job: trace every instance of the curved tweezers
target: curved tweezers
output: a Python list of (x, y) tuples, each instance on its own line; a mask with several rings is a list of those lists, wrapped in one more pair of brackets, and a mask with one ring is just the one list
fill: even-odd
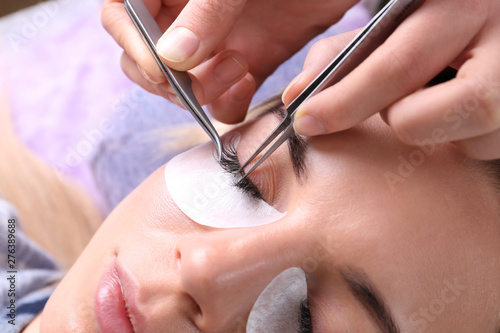
[(157, 53), (156, 44), (163, 34), (161, 29), (145, 5), (142, 0), (124, 0), (125, 8), (132, 20), (168, 81), (185, 107), (190, 112), (205, 131), (214, 143), (216, 147), (218, 155), (219, 162), (222, 156), (222, 144), (219, 136), (212, 124), (197, 100), (192, 90), (192, 82), (187, 72), (182, 72), (171, 69), (164, 65)]
[(367, 25), (335, 59), (298, 95), (286, 109), (287, 113), (286, 117), (247, 160), (241, 167), (239, 171), (241, 174), (245, 167), (255, 160), (259, 155), (268, 145), (272, 144), (265, 152), (251, 167), (244, 175), (243, 178), (247, 177), (253, 171), (283, 143), (293, 134), (293, 117), (298, 108), (309, 98), (315, 94), (332, 85), (337, 83), (348, 74), (362, 62), (380, 45), (385, 41), (401, 22), (422, 4), (426, 0), (391, 0), (387, 4)]

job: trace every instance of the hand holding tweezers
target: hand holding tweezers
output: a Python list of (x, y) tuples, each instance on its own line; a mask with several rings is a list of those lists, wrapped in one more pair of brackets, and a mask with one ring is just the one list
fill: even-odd
[(141, 35), (154, 57), (156, 61), (180, 100), (186, 108), (194, 117), (209, 136), (216, 146), (219, 161), (221, 160), (222, 152), (222, 144), (219, 136), (212, 124), (197, 100), (192, 90), (192, 82), (187, 72), (180, 72), (169, 68), (163, 64), (157, 52), (156, 45), (163, 33), (153, 17), (145, 5), (142, 0), (124, 0), (125, 8), (137, 29)]
[(391, 0), (387, 4), (331, 63), (297, 96), (286, 109), (287, 113), (285, 118), (248, 159), (239, 170), (240, 174), (270, 143), (274, 142), (269, 148), (252, 166), (245, 174), (243, 178), (248, 176), (252, 172), (284, 142), (288, 139), (293, 132), (293, 117), (298, 108), (309, 98), (315, 94), (332, 85), (337, 83), (348, 74), (362, 62), (380, 45), (387, 39), (401, 22), (422, 4), (426, 0)]

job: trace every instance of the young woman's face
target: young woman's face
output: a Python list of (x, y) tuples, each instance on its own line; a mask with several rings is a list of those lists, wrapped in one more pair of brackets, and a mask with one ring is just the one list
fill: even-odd
[[(244, 332), (247, 318), (252, 306), (263, 290), (278, 274), (290, 267), (301, 267), (306, 273), (309, 305), (314, 332), (399, 332), (434, 332), (493, 332), (499, 323), (500, 297), (500, 229), (495, 191), (480, 169), (472, 167), (450, 147), (426, 147), (425, 152), (399, 143), (380, 120), (373, 118), (356, 128), (342, 133), (307, 139), (304, 172), (297, 178), (287, 146), (283, 146), (251, 177), (265, 200), (285, 215), (275, 222), (255, 227), (218, 229), (200, 225), (187, 217), (172, 198), (166, 186), (163, 168), (154, 173), (118, 206), (105, 222), (48, 302), (42, 318), (42, 332), (132, 332), (130, 321), (135, 332)], [(268, 114), (238, 129), (241, 137), (237, 150), (240, 161), (244, 161), (280, 120), (275, 114)]]

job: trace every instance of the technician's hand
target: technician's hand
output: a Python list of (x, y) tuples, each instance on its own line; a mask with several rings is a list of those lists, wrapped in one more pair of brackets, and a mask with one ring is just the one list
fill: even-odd
[[(196, 96), (201, 104), (208, 104), (215, 118), (224, 122), (233, 123), (243, 120), (256, 87), (282, 63), (315, 36), (341, 18), (345, 11), (358, 0), (322, 0), (318, 1), (286, 0), (143, 0), (146, 4), (162, 29), (167, 31), (158, 44), (158, 48), (167, 65), (178, 70), (189, 70), (194, 82), (193, 87)], [(125, 51), (122, 60), (122, 66), (126, 74), (133, 80), (151, 92), (161, 95), (178, 103), (170, 87), (124, 9), (123, 0), (105, 0), (102, 16), (104, 26)]]
[[(379, 111), (384, 109), (384, 118), (403, 142), (414, 145), (427, 145), (445, 142), (453, 142), (471, 157), (478, 159), (500, 159), (500, 0), (433, 0), (427, 2), (398, 27), (392, 36), (362, 64), (335, 86), (329, 88), (308, 100), (297, 112), (295, 118), (295, 128), (297, 132), (306, 135), (316, 135), (344, 130), (351, 127)], [(318, 42), (310, 51), (301, 74), (290, 84), (283, 96), (285, 104), (289, 104), (293, 99), (321, 70), (334, 57), (331, 50), (338, 50), (340, 36)], [(432, 87), (424, 88), (427, 83), (448, 65), (458, 70), (457, 78)]]

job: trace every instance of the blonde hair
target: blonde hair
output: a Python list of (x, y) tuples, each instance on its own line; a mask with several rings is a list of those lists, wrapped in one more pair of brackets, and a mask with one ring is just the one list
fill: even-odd
[(96, 206), (87, 195), (67, 178), (60, 174), (33, 154), (17, 137), (12, 125), (7, 97), (5, 90), (0, 97), (0, 150), (2, 158), (0, 165), (0, 195), (17, 209), (24, 232), (32, 239), (51, 254), (63, 268), (69, 268), (83, 250), (102, 221), (102, 217)]

